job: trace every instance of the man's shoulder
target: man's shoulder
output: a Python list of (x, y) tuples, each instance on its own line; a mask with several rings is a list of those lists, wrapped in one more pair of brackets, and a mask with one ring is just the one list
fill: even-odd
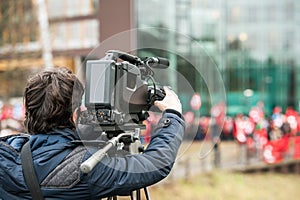
[(0, 139), (0, 161), (1, 159), (0, 166), (0, 180), (1, 184), (6, 185), (10, 185), (16, 193), (24, 189), (25, 187), (25, 183), (23, 178), (21, 162), (20, 155), (20, 150), (19, 145), (20, 147), (24, 141), (24, 143), (28, 140), (27, 136), (21, 135), (13, 135), (2, 137)]
[(80, 166), (87, 151), (87, 149), (83, 146), (78, 146), (72, 150), (64, 159), (64, 160), (55, 167), (45, 178), (42, 182), (41, 185), (43, 187), (66, 188), (70, 188), (72, 187), (80, 181), (81, 172), (80, 170)]
[(8, 149), (12, 151), (13, 152), (20, 152), (22, 147), (29, 139), (29, 135), (27, 134), (19, 133), (21, 134), (14, 135), (10, 135), (2, 137), (0, 137), (0, 148), (2, 152), (4, 149)]

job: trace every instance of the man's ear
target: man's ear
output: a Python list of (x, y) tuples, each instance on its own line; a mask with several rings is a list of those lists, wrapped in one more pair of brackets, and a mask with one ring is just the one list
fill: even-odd
[(72, 120), (75, 125), (79, 116), (78, 115), (78, 108), (76, 108), (73, 113), (72, 116)]
[(81, 112), (85, 111), (88, 109), (83, 105), (82, 105), (78, 107), (74, 110), (72, 117), (72, 120), (74, 124), (77, 124), (78, 123), (77, 119), (78, 121), (80, 114), (81, 116)]

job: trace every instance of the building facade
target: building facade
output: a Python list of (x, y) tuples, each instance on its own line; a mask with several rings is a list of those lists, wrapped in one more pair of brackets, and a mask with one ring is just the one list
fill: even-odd
[(52, 66), (67, 66), (76, 73), (84, 80), (84, 62), (88, 55), (104, 41), (110, 36), (126, 30), (130, 30), (132, 25), (131, 4), (130, 0), (119, 1), (117, 0), (104, 1), (98, 0), (31, 0), (10, 1), (2, 0), (0, 6), (1, 13), (0, 16), (0, 83), (1, 81), (0, 97), (2, 101), (6, 101), (14, 97), (19, 97), (23, 95), (24, 85), (29, 75), (47, 66), (43, 58), (45, 54), (49, 53), (50, 61)]
[[(300, 2), (296, 0), (286, 0), (278, 2), (267, 0), (262, 1), (256, 0), (252, 1), (242, 0), (237, 1), (231, 0), (220, 0), (216, 1), (204, 0), (174, 0), (160, 1), (153, 0), (149, 1), (137, 1), (137, 27), (157, 26), (175, 30), (181, 33), (181, 37), (177, 37), (175, 42), (166, 42), (185, 54), (190, 56), (189, 59), (200, 65), (210, 65), (205, 60), (203, 50), (199, 49), (199, 46), (203, 48), (209, 57), (215, 61), (223, 80), (226, 90), (227, 110), (228, 114), (233, 115), (240, 113), (248, 113), (249, 109), (259, 102), (263, 102), (267, 113), (271, 114), (273, 106), (281, 106), (284, 110), (290, 105), (299, 111), (300, 90), (297, 86), (300, 80), (300, 60), (297, 55), (300, 45), (300, 14)], [(215, 74), (211, 73), (206, 74), (208, 81), (201, 81), (201, 74), (193, 73), (190, 66), (181, 62), (176, 62), (186, 66), (177, 66), (177, 70), (184, 74), (198, 92), (202, 94), (207, 106), (214, 103), (209, 100), (209, 91), (205, 89), (209, 84), (213, 84), (216, 79)]]

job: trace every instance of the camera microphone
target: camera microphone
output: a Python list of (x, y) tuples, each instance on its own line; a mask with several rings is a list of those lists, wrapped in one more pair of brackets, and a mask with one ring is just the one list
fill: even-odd
[(111, 53), (115, 55), (116, 57), (122, 59), (124, 61), (128, 61), (129, 63), (136, 64), (140, 64), (141, 62), (140, 58), (136, 56), (120, 51), (116, 50), (108, 50), (110, 51), (106, 52), (110, 54)]
[(125, 61), (129, 61), (127, 62), (134, 64), (138, 64), (140, 61), (138, 57), (127, 54), (123, 54), (119, 56), (119, 58)]
[(151, 64), (149, 65), (153, 68), (161, 68), (163, 69), (168, 68), (169, 64), (169, 60), (165, 58), (157, 57), (151, 57), (146, 59), (146, 63)]

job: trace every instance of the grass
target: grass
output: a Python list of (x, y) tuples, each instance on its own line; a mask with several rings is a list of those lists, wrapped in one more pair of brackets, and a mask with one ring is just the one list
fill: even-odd
[[(190, 175), (188, 179), (178, 178), (178, 179), (171, 176), (164, 181), (155, 185), (148, 187), (150, 194), (151, 200), (234, 200), (288, 200), (300, 199), (300, 175), (293, 174), (265, 173), (244, 174), (242, 173), (232, 172), (228, 170), (211, 170), (213, 171), (199, 173)], [(192, 143), (183, 144), (179, 153), (180, 157), (177, 163), (184, 162), (186, 158), (192, 158), (191, 162), (195, 167), (199, 167), (199, 154), (202, 146), (202, 150), (208, 150), (209, 144), (204, 144), (200, 142), (194, 142)], [(222, 151), (222, 156), (226, 162), (228, 159), (232, 161), (236, 160), (238, 156), (238, 147), (232, 143), (223, 142), (221, 145)], [(206, 158), (206, 162), (210, 162), (210, 155)], [(126, 200), (131, 199), (128, 197), (117, 198)], [(172, 173), (180, 173), (176, 168)], [(172, 183), (171, 180), (175, 180)]]
[(179, 180), (172, 183), (152, 185), (149, 190), (152, 200), (163, 200), (167, 199), (174, 200), (190, 199), (197, 200), (241, 200), (274, 200), (297, 199), (300, 197), (300, 176), (291, 174), (278, 174), (272, 173), (260, 174), (246, 174), (221, 171), (213, 171), (211, 172), (194, 176), (187, 181), (185, 180)]

